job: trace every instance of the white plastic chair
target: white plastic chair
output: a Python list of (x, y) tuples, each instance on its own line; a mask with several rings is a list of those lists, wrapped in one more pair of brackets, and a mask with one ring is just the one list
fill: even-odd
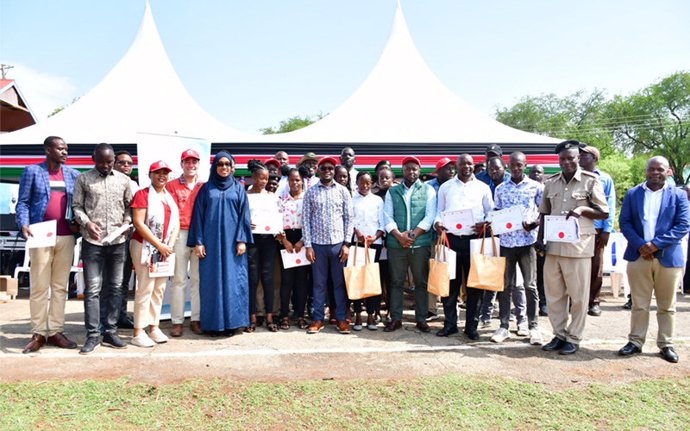
[(14, 279), (18, 278), (18, 274), (22, 272), (30, 273), (30, 259), (29, 250), (28, 246), (25, 246), (25, 250), (24, 259), (22, 266), (18, 266), (15, 268), (14, 275)]
[(79, 264), (81, 259), (80, 250), (81, 252), (82, 237), (79, 237), (76, 241), (74, 251), (73, 261), (71, 267), (70, 272), (79, 273), (83, 271), (83, 268)]

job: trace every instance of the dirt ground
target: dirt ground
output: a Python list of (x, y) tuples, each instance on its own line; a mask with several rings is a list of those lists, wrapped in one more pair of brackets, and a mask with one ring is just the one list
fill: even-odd
[[(190, 332), (186, 321), (184, 336), (148, 350), (129, 345), (126, 349), (116, 350), (102, 346), (89, 356), (78, 355), (78, 350), (63, 350), (48, 346), (33, 354), (24, 355), (20, 352), (30, 338), (29, 303), (26, 292), (15, 300), (0, 304), (0, 381), (83, 379), (112, 379), (124, 377), (133, 382), (172, 383), (190, 379), (219, 378), (246, 381), (274, 382), (299, 380), (362, 379), (396, 379), (453, 373), (470, 375), (501, 376), (558, 388), (598, 383), (622, 383), (648, 378), (671, 378), (690, 375), (690, 297), (678, 294), (676, 321), (676, 345), (681, 361), (673, 365), (660, 358), (655, 344), (657, 325), (652, 311), (649, 335), (642, 354), (622, 359), (615, 352), (626, 343), (630, 312), (621, 308), (626, 299), (611, 297), (610, 292), (602, 300), (602, 316), (588, 317), (584, 341), (579, 352), (571, 356), (561, 356), (529, 345), (527, 338), (515, 335), (515, 324), (511, 323), (512, 337), (502, 344), (491, 343), (489, 339), (499, 322), (493, 318), (491, 328), (480, 329), (481, 339), (474, 343), (461, 334), (445, 338), (436, 337), (433, 333), (443, 325), (441, 320), (430, 322), (432, 333), (424, 334), (415, 330), (411, 310), (406, 311), (404, 329), (391, 333), (366, 330), (342, 336), (330, 325), (317, 335), (309, 335), (295, 327), (275, 334), (259, 327), (255, 333), (223, 337), (196, 336)], [(65, 333), (81, 345), (85, 340), (82, 300), (70, 300), (67, 304)], [(540, 317), (540, 325), (545, 341), (551, 340), (551, 328), (547, 317)], [(132, 330), (124, 330), (119, 333), (127, 341), (131, 338)], [(169, 329), (170, 322), (162, 322), (161, 327), (166, 333)], [(460, 327), (464, 327), (464, 313), (460, 312)]]

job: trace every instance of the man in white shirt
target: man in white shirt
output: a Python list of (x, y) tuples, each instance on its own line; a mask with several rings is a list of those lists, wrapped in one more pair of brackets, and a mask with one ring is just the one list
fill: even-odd
[[(443, 212), (471, 209), (475, 223), (474, 233), (467, 235), (448, 234), (450, 248), (456, 251), (456, 278), (451, 280), (449, 296), (443, 299), (444, 312), (445, 318), (444, 327), (436, 333), (437, 336), (444, 337), (457, 333), (457, 301), (463, 276), (466, 280), (469, 274), (470, 256), (470, 240), (477, 237), (476, 233), (481, 232), (485, 225), (484, 220), (487, 213), (493, 209), (493, 202), (491, 190), (485, 183), (476, 179), (473, 173), (474, 163), (472, 156), (468, 154), (461, 154), (457, 160), (457, 177), (447, 181), (439, 188), (436, 221), (434, 226), (439, 235), (446, 229), (442, 221)], [(479, 336), (477, 329), (483, 290), (467, 287), (465, 334), (472, 340), (477, 340)]]
[(356, 179), (358, 172), (354, 167), (356, 157), (354, 149), (350, 147), (345, 147), (341, 152), (340, 157), (340, 161), (342, 166), (348, 171), (350, 187), (351, 193), (352, 191), (353, 195), (357, 188)]

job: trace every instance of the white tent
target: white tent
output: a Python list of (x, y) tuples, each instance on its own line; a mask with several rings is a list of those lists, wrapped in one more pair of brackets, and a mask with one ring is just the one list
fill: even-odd
[(321, 120), (305, 128), (287, 134), (266, 136), (265, 140), (275, 142), (323, 143), (328, 142), (353, 143), (471, 143), (554, 144), (559, 140), (514, 129), (502, 124), (468, 104), (443, 85), (422, 59), (413, 42), (400, 6), (398, 2), (392, 31), (380, 59), (368, 77), (352, 96), (333, 112)]
[(193, 100), (180, 81), (165, 51), (147, 1), (144, 15), (136, 38), (126, 54), (100, 83), (77, 101), (59, 113), (32, 126), (10, 133), (0, 135), (0, 144), (5, 145), (17, 144), (21, 145), (42, 143), (45, 137), (51, 135), (61, 136), (70, 144), (91, 144), (100, 142), (117, 143), (138, 143), (137, 134), (149, 134), (192, 137), (216, 141), (235, 141), (247, 139), (247, 135), (226, 126), (208, 114)]

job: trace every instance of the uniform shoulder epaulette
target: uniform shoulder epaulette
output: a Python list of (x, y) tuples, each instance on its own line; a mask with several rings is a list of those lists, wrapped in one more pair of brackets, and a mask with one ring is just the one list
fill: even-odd
[(547, 180), (552, 179), (560, 175), (560, 172), (556, 172), (558, 173), (551, 174), (547, 176), (546, 176), (545, 180)]
[(583, 175), (595, 178), (598, 178), (598, 174), (597, 176), (595, 173), (583, 170), (581, 171)]

